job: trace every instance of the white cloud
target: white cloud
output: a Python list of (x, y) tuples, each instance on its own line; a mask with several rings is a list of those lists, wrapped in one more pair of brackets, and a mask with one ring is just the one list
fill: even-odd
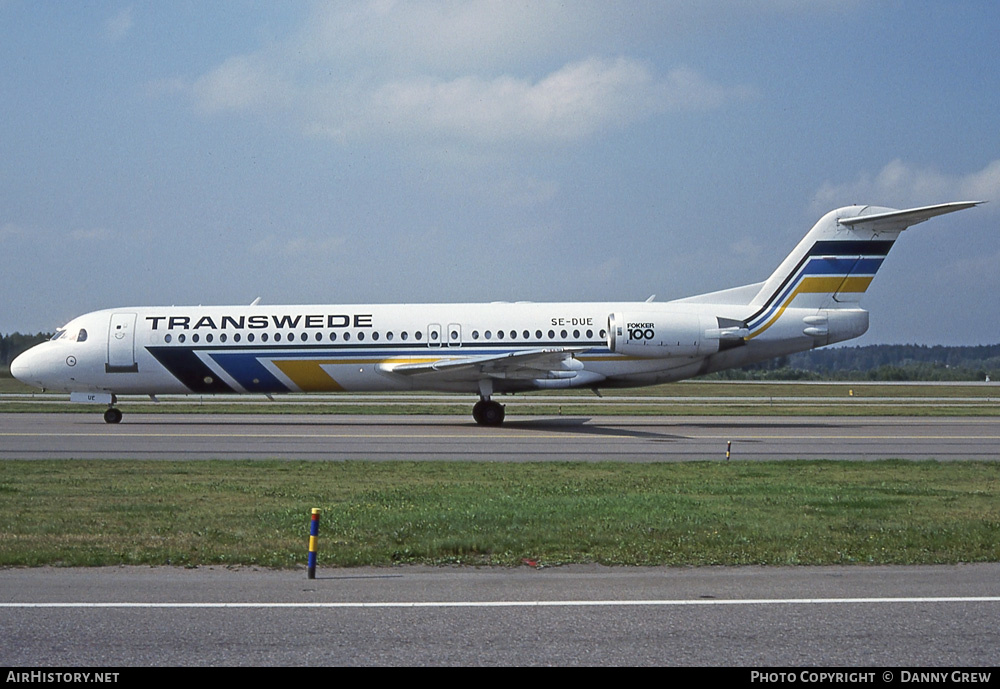
[(336, 253), (345, 245), (344, 237), (308, 237), (304, 236), (282, 237), (271, 235), (255, 243), (251, 248), (254, 253), (271, 256), (278, 255), (288, 258), (302, 259), (327, 257)]
[(344, 0), (316, 3), (308, 22), (294, 39), (300, 60), (365, 63), (372, 72), (386, 69), (436, 74), (448, 80), (462, 72), (499, 73), (522, 70), (525, 65), (544, 60), (551, 70), (553, 55), (620, 54), (649, 47), (725, 26), (740, 28), (753, 18), (814, 13), (821, 16), (850, 11), (860, 0), (756, 0), (752, 2), (727, 0), (631, 0), (627, 4), (596, 0), (377, 0)]
[[(691, 68), (676, 68), (660, 79), (647, 64), (624, 57), (609, 59), (593, 57), (566, 65), (536, 81), (509, 75), (486, 77), (470, 75), (448, 80), (426, 75), (378, 83), (344, 84), (335, 82), (294, 85), (252, 57), (232, 57), (194, 82), (189, 89), (199, 110), (207, 114), (263, 108), (284, 108), (305, 118), (301, 125), (306, 132), (341, 140), (389, 134), (406, 135), (416, 134), (451, 139), (489, 141), (567, 141), (585, 138), (610, 129), (621, 128), (654, 115), (677, 111), (711, 109), (752, 96), (752, 91), (744, 86), (731, 88), (716, 84)], [(162, 92), (177, 88), (176, 81), (159, 88)]]
[(20, 226), (10, 223), (6, 223), (0, 226), (0, 242), (29, 237), (29, 232)]
[[(680, 66), (665, 72), (627, 54), (634, 44), (623, 37), (621, 23), (635, 22), (642, 13), (623, 13), (601, 2), (567, 6), (553, 2), (478, 1), (462, 3), (376, 1), (317, 5), (306, 24), (286, 40), (268, 45), (255, 53), (231, 56), (194, 80), (175, 78), (149, 85), (152, 93), (186, 92), (201, 114), (277, 112), (306, 133), (345, 142), (389, 135), (436, 140), (476, 142), (573, 142), (665, 113), (716, 108), (754, 96), (753, 88), (722, 85), (695, 69)], [(616, 40), (594, 41), (612, 21)]]
[(107, 240), (112, 238), (112, 232), (106, 228), (95, 228), (87, 230), (79, 229), (70, 232), (70, 238), (76, 241), (90, 242)]
[(131, 30), (134, 24), (133, 15), (133, 6), (128, 6), (109, 19), (105, 25), (105, 37), (109, 40), (115, 42), (123, 39)]
[(854, 181), (842, 184), (824, 183), (814, 196), (813, 211), (821, 212), (840, 205), (859, 204), (885, 205), (895, 207), (910, 207), (950, 201), (995, 201), (1000, 199), (1000, 160), (995, 160), (986, 165), (982, 170), (963, 175), (949, 175), (930, 168), (917, 168), (898, 159), (888, 164), (876, 174), (862, 172)]
[[(258, 60), (248, 56), (236, 56), (227, 59), (220, 65), (196, 80), (189, 89), (200, 111), (210, 114), (230, 110), (244, 110), (262, 106), (271, 107), (289, 103), (289, 85)], [(166, 81), (161, 88), (181, 86), (175, 81)]]
[[(377, 122), (392, 129), (464, 138), (497, 140), (501, 139), (562, 140), (584, 138), (599, 130), (622, 126), (655, 113), (683, 107), (684, 100), (668, 82), (658, 81), (645, 65), (623, 58), (608, 60), (593, 58), (581, 62), (569, 64), (536, 82), (505, 76), (489, 79), (466, 77), (448, 81), (425, 78), (407, 82), (392, 82), (381, 87), (372, 95), (369, 122)], [(691, 102), (700, 103), (716, 96), (698, 93)], [(686, 88), (692, 80), (682, 79), (687, 91), (699, 91)]]

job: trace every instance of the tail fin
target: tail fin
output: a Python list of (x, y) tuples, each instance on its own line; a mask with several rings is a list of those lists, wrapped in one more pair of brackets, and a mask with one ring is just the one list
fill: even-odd
[(823, 309), (855, 308), (901, 231), (908, 227), (936, 216), (972, 207), (983, 202), (955, 202), (904, 210), (867, 206), (851, 206), (832, 211), (823, 216), (770, 277), (749, 304), (758, 307), (746, 322), (750, 332), (747, 339), (758, 336), (771, 326), (794, 301), (796, 307)]

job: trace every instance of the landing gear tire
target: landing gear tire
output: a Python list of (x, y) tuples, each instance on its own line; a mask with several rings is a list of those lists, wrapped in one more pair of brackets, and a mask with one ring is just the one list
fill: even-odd
[(474, 419), (479, 425), (498, 426), (502, 424), (505, 416), (505, 410), (504, 406), (497, 402), (493, 401), (481, 400), (474, 405), (473, 412)]
[(106, 423), (111, 424), (116, 424), (121, 422), (123, 414), (120, 410), (114, 407), (109, 407), (104, 413), (104, 419)]

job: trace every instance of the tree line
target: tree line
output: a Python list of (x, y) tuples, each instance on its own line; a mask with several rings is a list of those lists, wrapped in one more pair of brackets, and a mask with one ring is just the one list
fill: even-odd
[(828, 380), (861, 381), (866, 380), (886, 382), (897, 381), (1000, 381), (1000, 344), (975, 346), (880, 345), (850, 346), (811, 350), (712, 375), (721, 379), (742, 380)]
[(51, 339), (52, 333), (23, 334), (15, 332), (5, 335), (0, 333), (0, 365), (5, 369), (9, 368), (10, 362), (19, 354), (40, 342)]

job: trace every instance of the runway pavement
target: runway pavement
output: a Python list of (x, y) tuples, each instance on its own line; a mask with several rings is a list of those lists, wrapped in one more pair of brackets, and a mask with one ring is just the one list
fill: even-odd
[[(129, 681), (129, 667), (161, 665), (519, 665), (725, 665), (756, 669), (791, 666), (837, 666), (867, 670), (947, 666), (992, 672), (1000, 660), (1000, 564), (917, 567), (681, 568), (618, 568), (574, 566), (540, 570), (412, 567), (338, 570), (321, 567), (316, 580), (307, 580), (303, 570), (275, 571), (130, 567), (94, 569), (47, 568), (0, 570), (0, 665), (20, 670), (36, 665), (118, 670), (118, 683)], [(880, 670), (870, 682), (888, 682)]]
[(727, 443), (731, 443), (731, 461), (813, 458), (868, 460), (890, 458), (955, 460), (972, 459), (1000, 460), (1000, 417), (773, 417), (769, 416), (707, 417), (510, 417), (501, 428), (480, 427), (466, 416), (399, 416), (232, 414), (128, 414), (120, 425), (106, 425), (98, 414), (64, 413), (0, 413), (0, 459), (242, 459), (275, 458), (318, 460), (637, 461), (726, 460)]

